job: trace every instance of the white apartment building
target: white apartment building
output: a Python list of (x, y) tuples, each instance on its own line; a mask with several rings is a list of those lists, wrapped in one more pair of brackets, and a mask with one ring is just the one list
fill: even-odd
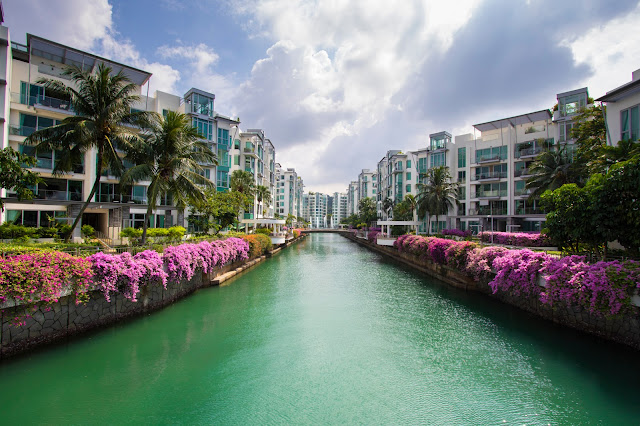
[(290, 214), (297, 218), (302, 216), (302, 207), (303, 183), (302, 178), (298, 176), (294, 168), (283, 169), (278, 163), (276, 166), (276, 185), (274, 201), (275, 211), (279, 216), (285, 218)]
[(606, 104), (607, 142), (610, 145), (617, 145), (618, 141), (625, 140), (630, 140), (635, 141), (640, 139), (640, 68), (632, 73), (632, 80), (625, 84), (608, 92), (597, 100)]
[(337, 228), (340, 224), (342, 220), (348, 217), (347, 210), (347, 194), (335, 192), (333, 195), (332, 214), (330, 227)]
[(376, 199), (377, 185), (377, 173), (373, 172), (368, 169), (362, 169), (361, 173), (358, 175), (357, 188), (357, 204), (361, 200), (365, 198), (369, 198)]
[[(105, 64), (117, 72), (122, 70), (136, 86), (140, 101), (131, 109), (151, 111), (164, 115), (170, 110), (188, 114), (196, 128), (218, 158), (218, 165), (204, 164), (203, 175), (214, 182), (219, 192), (229, 190), (229, 174), (235, 169), (250, 170), (255, 178), (255, 184), (270, 187), (273, 200), (275, 193), (275, 149), (270, 140), (265, 138), (262, 130), (249, 129), (245, 133), (239, 129), (240, 121), (218, 114), (214, 108), (215, 95), (195, 88), (180, 96), (158, 91), (152, 96), (147, 95), (150, 73), (36, 36), (27, 34), (27, 45), (10, 42), (9, 29), (0, 25), (0, 37), (7, 41), (0, 46), (0, 57), (5, 58), (0, 68), (7, 83), (0, 88), (1, 148), (9, 146), (23, 153), (34, 153), (34, 148), (23, 143), (25, 137), (37, 130), (51, 126), (74, 114), (68, 100), (56, 98), (36, 82), (41, 78), (53, 78), (71, 84), (62, 74), (66, 66), (74, 64), (88, 70), (96, 69), (99, 64)], [(49, 226), (49, 217), (62, 221), (70, 221), (75, 218), (92, 187), (95, 177), (96, 151), (91, 149), (72, 172), (57, 176), (52, 174), (56, 159), (56, 152), (38, 154), (35, 170), (44, 180), (34, 188), (35, 199), (19, 201), (14, 194), (2, 188), (0, 195), (5, 201), (5, 211), (0, 213), (0, 220), (32, 226)], [(90, 224), (96, 229), (98, 236), (117, 241), (123, 226), (142, 227), (146, 214), (146, 188), (149, 182), (137, 182), (129, 188), (120, 188), (119, 180), (107, 170), (103, 174), (97, 193), (83, 215), (81, 224)], [(189, 226), (187, 219), (189, 214), (174, 206), (169, 196), (158, 202), (158, 207), (149, 219), (150, 227)], [(253, 211), (245, 214), (246, 218), (274, 215), (273, 204), (254, 203)], [(73, 237), (80, 238), (80, 226)]]
[(326, 194), (315, 192), (311, 192), (303, 195), (303, 216), (305, 220), (309, 222), (311, 228), (327, 228), (328, 201), (328, 197)]
[(347, 216), (351, 216), (351, 215), (359, 213), (358, 204), (358, 181), (351, 181), (347, 189)]
[(390, 220), (392, 217), (392, 209), (385, 210), (383, 207), (386, 199), (390, 199), (394, 205), (402, 202), (406, 194), (411, 194), (415, 195), (418, 176), (416, 168), (416, 161), (418, 157), (412, 152), (404, 153), (398, 150), (389, 150), (386, 154), (378, 163), (377, 168), (377, 174), (378, 188), (375, 200), (376, 202), (378, 217), (384, 220)]

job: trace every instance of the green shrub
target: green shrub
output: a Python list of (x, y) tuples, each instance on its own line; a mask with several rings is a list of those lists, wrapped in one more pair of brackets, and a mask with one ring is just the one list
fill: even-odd
[(36, 237), (39, 238), (53, 238), (57, 237), (58, 229), (54, 227), (40, 227), (42, 228), (37, 228), (36, 233)]
[(271, 231), (270, 229), (266, 228), (257, 228), (255, 231), (255, 233), (259, 234), (268, 235), (266, 236), (270, 235)]
[(90, 225), (86, 224), (81, 226), (81, 233), (84, 238), (88, 239), (92, 238), (95, 234), (95, 229)]
[(271, 250), (272, 246), (271, 239), (267, 236), (263, 234), (252, 234), (248, 235), (244, 235), (242, 238), (250, 244), (249, 256), (252, 258), (260, 256)]
[(186, 233), (186, 229), (184, 227), (180, 226), (174, 226), (169, 228), (168, 229), (168, 237), (170, 241), (178, 241), (182, 240), (182, 239)]
[(24, 237), (28, 238), (35, 237), (37, 232), (37, 228), (22, 226), (24, 225), (17, 225), (10, 223), (5, 223), (0, 226), (0, 239), (13, 239), (22, 238), (24, 241)]

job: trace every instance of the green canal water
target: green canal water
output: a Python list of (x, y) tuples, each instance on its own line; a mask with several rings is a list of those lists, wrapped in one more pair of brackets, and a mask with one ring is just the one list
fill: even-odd
[(337, 235), (315, 234), (222, 286), (203, 290), (163, 310), (0, 365), (0, 424), (373, 424), (638, 424), (640, 420), (640, 377), (637, 353), (565, 330), (477, 294), (458, 291), (399, 266)]

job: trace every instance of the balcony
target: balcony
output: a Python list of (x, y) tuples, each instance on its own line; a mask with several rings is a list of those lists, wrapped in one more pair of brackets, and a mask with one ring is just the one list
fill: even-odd
[(484, 198), (482, 199), (495, 198), (506, 197), (507, 195), (507, 190), (490, 190), (488, 191), (479, 191), (475, 193), (472, 197), (473, 198)]
[(475, 176), (471, 179), (474, 181), (486, 181), (497, 180), (502, 179), (507, 177), (507, 172), (499, 171), (501, 172), (496, 172), (476, 173)]
[(82, 192), (71, 192), (67, 191), (51, 190), (39, 189), (34, 192), (34, 199), (42, 200), (61, 201), (84, 201)]
[[(141, 204), (147, 204), (147, 199), (146, 195), (142, 196), (136, 196), (117, 194), (96, 194), (95, 199), (96, 202), (107, 203), (118, 203)], [(166, 201), (162, 199), (160, 205), (172, 205), (170, 204), (162, 204)]]
[(24, 136), (24, 137), (29, 136), (37, 130), (35, 127), (25, 126), (10, 126), (10, 127), (9, 131), (10, 135)]
[(528, 188), (525, 188), (521, 189), (517, 189), (514, 191), (514, 195), (517, 196), (527, 197), (530, 196), (533, 191), (532, 189)]
[(525, 177), (533, 175), (529, 168), (523, 168), (514, 171), (514, 177)]
[(257, 158), (258, 158), (255, 148), (253, 148), (245, 147), (244, 149), (243, 147), (243, 152), (245, 155), (246, 156), (251, 156)]
[(11, 101), (22, 104), (37, 107), (44, 107), (62, 111), (71, 114), (75, 113), (71, 106), (70, 100), (61, 99), (53, 97), (37, 95), (39, 96), (30, 96), (25, 93), (17, 93), (13, 92), (11, 95)]
[(494, 215), (492, 216), (501, 215), (507, 215), (507, 207), (495, 207), (491, 208), (490, 206), (481, 206), (476, 209), (469, 209), (469, 216), (485, 216)]
[(544, 209), (537, 207), (516, 207), (515, 211), (515, 215), (544, 215), (545, 213)]
[(516, 152), (516, 158), (521, 158), (534, 157), (536, 156), (545, 150), (545, 148), (541, 147), (531, 147), (533, 148), (528, 148), (520, 150), (521, 151)]
[(476, 163), (481, 164), (483, 164), (499, 162), (506, 160), (506, 156), (498, 154), (476, 154)]

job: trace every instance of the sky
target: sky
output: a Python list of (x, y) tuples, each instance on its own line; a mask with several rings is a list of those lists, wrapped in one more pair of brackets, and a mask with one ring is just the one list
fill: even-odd
[(475, 124), (552, 107), (559, 93), (587, 86), (595, 98), (631, 80), (631, 72), (640, 68), (640, 0), (402, 0), (123, 0), (3, 0), (5, 24), (9, 28), (12, 41), (25, 43), (27, 32), (152, 72), (150, 91), (160, 90), (181, 95), (192, 87), (215, 93), (217, 113), (241, 118), (241, 128), (262, 128), (276, 147), (276, 162), (295, 169), (305, 182), (305, 191), (343, 192), (363, 169), (373, 169), (389, 149), (408, 151), (426, 147), (429, 134), (445, 130), (454, 135), (472, 132)]

